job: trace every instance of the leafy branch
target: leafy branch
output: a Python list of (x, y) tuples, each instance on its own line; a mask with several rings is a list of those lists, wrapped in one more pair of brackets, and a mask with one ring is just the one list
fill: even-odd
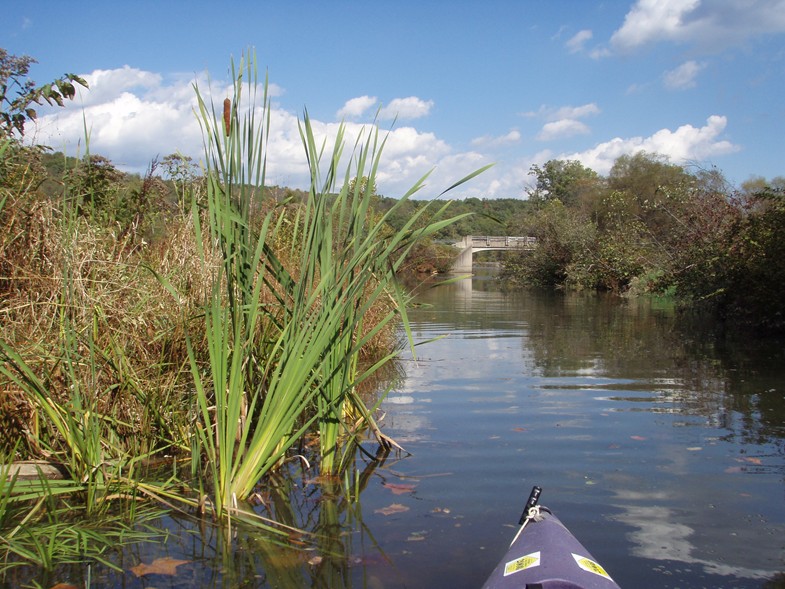
[(0, 48), (0, 137), (10, 137), (16, 132), (20, 137), (24, 135), (25, 122), (37, 119), (37, 112), (33, 105), (49, 104), (63, 107), (66, 100), (72, 100), (76, 94), (76, 84), (88, 89), (87, 81), (75, 74), (67, 73), (51, 82), (37, 87), (28, 76), (30, 66), (37, 61), (29, 56), (19, 57), (8, 53), (5, 49)]

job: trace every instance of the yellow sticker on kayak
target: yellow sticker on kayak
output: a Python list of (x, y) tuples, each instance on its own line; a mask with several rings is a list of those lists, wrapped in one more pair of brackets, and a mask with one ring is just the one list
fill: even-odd
[(520, 557), (505, 564), (504, 573), (504, 577), (532, 567), (539, 566), (541, 553), (539, 551), (534, 553)]
[(572, 553), (573, 557), (580, 568), (586, 571), (593, 573), (611, 580), (610, 576), (600, 564), (586, 557)]

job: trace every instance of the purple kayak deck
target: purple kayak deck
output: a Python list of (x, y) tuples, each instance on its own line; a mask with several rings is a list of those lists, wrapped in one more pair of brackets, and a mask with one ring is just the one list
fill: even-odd
[(547, 508), (541, 507), (538, 519), (529, 521), (525, 528), (483, 586), (483, 589), (620, 589), (604, 569), (557, 518)]

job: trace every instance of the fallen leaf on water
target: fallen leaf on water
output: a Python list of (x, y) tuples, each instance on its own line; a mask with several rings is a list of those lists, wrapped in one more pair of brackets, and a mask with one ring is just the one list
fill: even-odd
[(172, 576), (176, 574), (176, 568), (180, 565), (188, 563), (191, 561), (174, 559), (169, 557), (156, 558), (151, 564), (141, 563), (129, 569), (138, 577), (150, 574), (168, 575)]
[(407, 537), (407, 541), (410, 542), (422, 541), (426, 539), (427, 531), (417, 531), (412, 533)]
[(72, 584), (68, 583), (57, 583), (57, 584), (51, 587), (50, 589), (79, 589), (78, 587)]
[(630, 436), (630, 439), (638, 441), (642, 441), (646, 440), (646, 438), (642, 436), (636, 435), (632, 435), (634, 436)]
[(520, 427), (516, 427), (512, 429), (512, 431), (519, 432), (525, 432), (527, 431), (526, 428)]
[(437, 507), (432, 510), (433, 513), (439, 513), (450, 514), (452, 511), (448, 508)]
[(393, 494), (398, 495), (413, 492), (415, 489), (416, 485), (412, 484), (389, 483), (385, 482), (381, 484), (382, 486), (392, 491)]
[(754, 457), (746, 457), (742, 459), (745, 462), (757, 465), (762, 465), (762, 461), (760, 458)]
[(693, 452), (700, 451), (704, 448), (700, 447), (688, 447), (687, 450)]
[(386, 516), (392, 515), (393, 514), (405, 512), (410, 508), (401, 504), (394, 503), (387, 507), (375, 510), (375, 513), (380, 513)]

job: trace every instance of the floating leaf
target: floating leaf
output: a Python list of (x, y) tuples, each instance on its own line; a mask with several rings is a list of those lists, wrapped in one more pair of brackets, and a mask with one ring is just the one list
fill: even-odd
[(688, 447), (687, 450), (693, 452), (700, 451), (704, 448), (700, 447)]
[(405, 506), (401, 504), (394, 503), (387, 507), (375, 510), (375, 513), (380, 513), (386, 516), (398, 513), (409, 511), (409, 507)]
[(636, 435), (632, 435), (634, 436), (630, 436), (630, 439), (637, 441), (642, 441), (646, 440), (646, 438), (642, 436)]
[(754, 457), (746, 457), (741, 460), (744, 462), (757, 465), (762, 465), (762, 461), (760, 458)]
[(57, 583), (57, 584), (51, 587), (50, 589), (79, 589), (78, 587), (72, 584), (68, 583)]
[(527, 430), (526, 428), (520, 427), (516, 427), (512, 429), (512, 431), (519, 432), (526, 432)]
[(391, 483), (383, 482), (382, 486), (392, 491), (393, 494), (398, 495), (409, 493), (415, 491), (416, 485), (411, 484), (407, 484)]
[(138, 578), (149, 574), (156, 574), (174, 576), (176, 573), (176, 568), (180, 565), (188, 563), (191, 561), (174, 559), (169, 557), (156, 558), (151, 564), (141, 563), (130, 569)]

